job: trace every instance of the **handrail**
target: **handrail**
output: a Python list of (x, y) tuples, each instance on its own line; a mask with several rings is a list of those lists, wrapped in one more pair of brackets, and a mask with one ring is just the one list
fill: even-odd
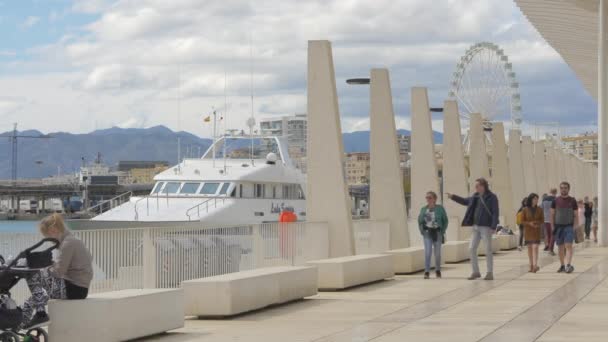
[(197, 214), (200, 219), (200, 207), (205, 204), (206, 204), (206, 211), (208, 214), (209, 210), (209, 202), (213, 200), (214, 204), (214, 207), (217, 207), (217, 203), (218, 199), (222, 199), (222, 204), (224, 204), (226, 197), (222, 197), (218, 198), (219, 197), (214, 197), (206, 200), (186, 210), (186, 216), (188, 217), (188, 221), (192, 221), (191, 220), (190, 212), (195, 209), (197, 209)]
[[(107, 204), (109, 201), (110, 205), (110, 209), (114, 208), (114, 206), (112, 206), (113, 201), (117, 200), (126, 196), (126, 195), (130, 195), (128, 197), (130, 198), (133, 194), (132, 190), (127, 192), (123, 193), (112, 198), (104, 201), (93, 206), (87, 209), (87, 211), (93, 213), (95, 208), (99, 207), (99, 214), (103, 213), (103, 206)], [(119, 205), (123, 203), (122, 200)]]

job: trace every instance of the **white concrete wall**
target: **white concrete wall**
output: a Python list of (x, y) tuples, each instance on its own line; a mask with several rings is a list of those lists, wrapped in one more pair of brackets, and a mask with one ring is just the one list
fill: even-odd
[(370, 116), (370, 220), (390, 222), (390, 249), (409, 247), (409, 236), (407, 222), (407, 212), (402, 173), (400, 168), (399, 147), (396, 135), (395, 115), (393, 109), (391, 86), (388, 69), (372, 69), (370, 87), (371, 107)]
[(482, 118), (480, 113), (474, 113), (470, 115), (470, 130), (469, 134), (470, 140), (469, 163), (469, 187), (473, 192), (475, 180), (481, 177), (489, 180), (489, 173), (488, 158), (486, 146), (486, 136), (482, 124)]
[(515, 216), (515, 212), (513, 206), (513, 197), (507, 155), (507, 148), (505, 138), (504, 126), (502, 122), (493, 123), (492, 140), (493, 155), (492, 158), (492, 189), (497, 195), (499, 199), (500, 214), (505, 218), (505, 222), (501, 222), (502, 225), (506, 225), (512, 229), (516, 229)]
[(540, 197), (543, 193), (548, 193), (549, 189), (548, 175), (547, 173), (546, 162), (545, 143), (541, 141), (534, 142), (534, 153), (535, 169), (537, 190)]
[(509, 167), (511, 179), (511, 184), (513, 191), (513, 208), (517, 210), (520, 207), (522, 198), (525, 196), (525, 189), (522, 154), (521, 132), (518, 130), (511, 129), (509, 133)]
[(347, 188), (344, 176), (344, 152), (332, 52), (330, 41), (309, 41), (308, 52), (307, 102), (308, 106), (307, 173), (307, 220), (313, 222), (328, 222), (329, 226), (330, 248), (330, 257), (354, 255), (354, 239), (350, 207)]
[(548, 178), (547, 187), (547, 192), (552, 188), (556, 188), (558, 183), (558, 177), (557, 162), (556, 157), (557, 153), (555, 147), (552, 145), (547, 147), (547, 158), (546, 162), (547, 180)]
[(411, 148), (412, 152), (411, 161), (411, 181), (412, 185), (411, 196), (411, 214), (412, 218), (417, 218), (421, 208), (425, 205), (425, 194), (429, 191), (433, 191), (439, 195), (439, 185), (431, 123), (431, 117), (428, 100), (427, 89), (422, 87), (413, 87), (411, 91)]
[(458, 111), (458, 106), (456, 101), (444, 101), (444, 128), (443, 135), (443, 188), (445, 201), (444, 204), (450, 220), (455, 222), (446, 233), (446, 239), (449, 241), (455, 241), (459, 239), (460, 223), (467, 208), (448, 199), (446, 193), (451, 193), (466, 196), (469, 192), (464, 160), (464, 154), (461, 135), (460, 117)]
[(538, 192), (538, 188), (536, 182), (535, 162), (534, 161), (533, 145), (531, 137), (527, 136), (522, 136), (522, 159), (523, 163), (524, 175), (525, 192), (524, 196), (526, 196), (534, 192), (534, 193)]

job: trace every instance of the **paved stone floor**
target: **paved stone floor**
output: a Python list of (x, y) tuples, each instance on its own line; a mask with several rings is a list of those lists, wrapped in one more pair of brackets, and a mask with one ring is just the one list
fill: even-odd
[(397, 276), (393, 279), (340, 292), (326, 292), (302, 301), (267, 309), (225, 320), (207, 320), (187, 319), (185, 328), (147, 340), (167, 342), (196, 341), (372, 341), (504, 341), (515, 342), (538, 341), (546, 342), (569, 341), (608, 341), (608, 249), (589, 247), (576, 249), (574, 263), (576, 270), (571, 274), (556, 274), (559, 264), (556, 258), (543, 254), (540, 273), (527, 273), (527, 257), (524, 251), (499, 252), (495, 257), (495, 281), (468, 281), (464, 278), (471, 272), (467, 263), (445, 265), (443, 269), (444, 279), (423, 280), (421, 274)]

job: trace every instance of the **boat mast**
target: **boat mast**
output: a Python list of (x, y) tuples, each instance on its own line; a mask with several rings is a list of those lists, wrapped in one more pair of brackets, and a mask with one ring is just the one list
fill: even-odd
[(253, 43), (252, 32), (250, 35), (250, 75), (251, 109), (251, 116), (247, 123), (250, 129), (250, 139), (251, 143), (250, 150), (250, 156), (252, 167), (254, 164), (254, 159), (253, 155), (254, 151), (253, 128), (255, 126), (254, 109), (253, 79)]
[(226, 68), (224, 65), (224, 115), (223, 119), (224, 125), (224, 133), (223, 150), (222, 155), (223, 153), (224, 167), (224, 175), (226, 172), (227, 167), (226, 164), (226, 147), (227, 141), (226, 136), (227, 136), (226, 132), (228, 107), (227, 104), (227, 75)]

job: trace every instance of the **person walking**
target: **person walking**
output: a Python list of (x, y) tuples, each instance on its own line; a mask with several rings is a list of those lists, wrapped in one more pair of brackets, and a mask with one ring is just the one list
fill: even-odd
[(549, 195), (544, 198), (541, 204), (543, 210), (544, 218), (545, 246), (544, 251), (547, 251), (550, 255), (555, 256), (554, 247), (555, 243), (553, 233), (553, 227), (551, 223), (551, 207), (554, 200), (557, 194), (557, 189), (553, 187), (550, 191)]
[(538, 262), (539, 246), (541, 238), (541, 229), (544, 222), (544, 216), (543, 209), (538, 206), (539, 198), (537, 194), (533, 193), (528, 196), (526, 206), (523, 211), (523, 216), (522, 221), (525, 231), (525, 241), (528, 251), (530, 266), (529, 272), (536, 273), (539, 269)]
[(598, 219), (599, 212), (598, 205), (598, 197), (594, 197), (593, 202), (592, 226), (594, 241), (596, 243), (598, 242), (597, 235), (598, 228), (599, 224)]
[(576, 201), (573, 197), (569, 196), (570, 184), (564, 181), (560, 185), (560, 194), (553, 202), (551, 208), (551, 223), (554, 227), (554, 235), (556, 243), (558, 247), (558, 252), (561, 265), (557, 273), (571, 273), (575, 270), (572, 265), (573, 253), (574, 231), (574, 227), (578, 226), (579, 222), (578, 215), (578, 206)]
[(458, 203), (467, 207), (461, 226), (472, 226), (472, 236), (469, 247), (472, 270), (472, 275), (467, 279), (472, 280), (481, 278), (478, 261), (478, 249), (481, 239), (485, 242), (486, 253), (487, 273), (484, 280), (493, 280), (493, 263), (492, 236), (495, 232), (499, 221), (499, 209), (498, 198), (494, 193), (490, 191), (488, 182), (485, 178), (480, 178), (475, 181), (475, 192), (472, 196), (464, 198), (451, 194), (447, 194), (449, 198)]
[(448, 225), (448, 217), (443, 206), (436, 204), (437, 200), (437, 193), (430, 191), (426, 195), (427, 205), (422, 208), (418, 217), (419, 230), (423, 237), (425, 253), (425, 269), (424, 278), (429, 279), (432, 254), (434, 253), (435, 258), (435, 269), (437, 278), (441, 278), (441, 248)]
[(585, 221), (584, 223), (585, 239), (588, 240), (590, 239), (592, 222), (593, 210), (593, 201), (592, 203), (586, 195), (584, 198), (584, 217)]
[(522, 251), (524, 244), (524, 226), (522, 222), (523, 215), (523, 211), (526, 206), (527, 201), (527, 197), (524, 197), (521, 202), (521, 205), (516, 215), (516, 222), (518, 226), (519, 230), (519, 238), (518, 251)]

